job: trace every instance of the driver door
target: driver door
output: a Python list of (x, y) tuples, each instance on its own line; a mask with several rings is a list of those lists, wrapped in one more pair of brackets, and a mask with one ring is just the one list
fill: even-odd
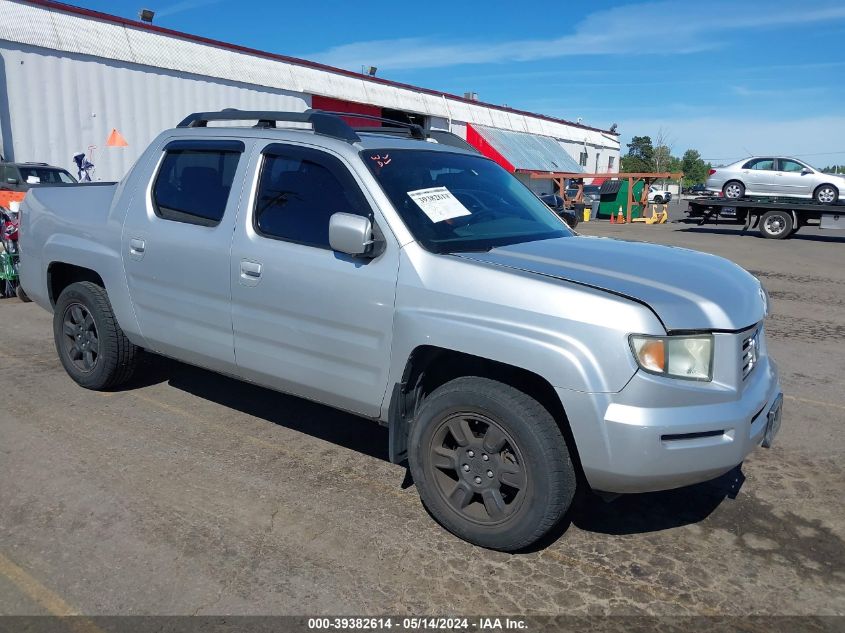
[(775, 186), (777, 192), (784, 195), (799, 196), (805, 195), (808, 196), (812, 193), (812, 174), (806, 174), (802, 173), (806, 166), (799, 162), (791, 159), (780, 158), (778, 161), (778, 170), (775, 174)]
[(240, 375), (250, 381), (370, 417), (378, 417), (387, 386), (400, 249), (386, 230), (384, 252), (372, 259), (348, 256), (331, 250), (328, 239), (329, 218), (338, 211), (370, 216), (375, 225), (387, 226), (372, 212), (375, 207), (343, 159), (320, 149), (284, 143), (266, 145), (253, 170), (252, 181), (257, 180), (256, 193), (241, 212), (233, 241), (231, 262), (232, 314), (236, 358)]

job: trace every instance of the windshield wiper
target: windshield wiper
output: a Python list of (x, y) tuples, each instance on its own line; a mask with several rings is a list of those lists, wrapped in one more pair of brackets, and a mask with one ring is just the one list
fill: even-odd
[(496, 247), (491, 245), (492, 246), (474, 247), (464, 247), (458, 246), (450, 248), (448, 247), (438, 250), (439, 253), (444, 254), (472, 253), (479, 252), (488, 252)]

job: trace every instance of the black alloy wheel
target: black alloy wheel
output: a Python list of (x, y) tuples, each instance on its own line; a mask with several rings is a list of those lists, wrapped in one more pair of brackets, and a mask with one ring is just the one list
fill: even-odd
[(63, 325), (63, 345), (68, 358), (79, 371), (89, 373), (95, 369), (100, 355), (100, 345), (95, 321), (88, 309), (80, 303), (71, 303), (65, 308), (62, 319)]
[(547, 408), (530, 395), (502, 382), (480, 376), (461, 376), (441, 385), (425, 396), (412, 422), (408, 439), (408, 452), (410, 471), (422, 501), (434, 518), (446, 529), (473, 544), (503, 551), (518, 551), (538, 541), (563, 519), (575, 496), (577, 480), (567, 445), (557, 421)]
[(430, 446), (430, 476), (443, 500), (455, 512), (468, 521), (486, 525), (501, 523), (516, 511), (525, 498), (530, 482), (523, 466), (523, 458), (515, 441), (502, 426), (482, 413), (471, 411), (454, 413), (443, 420), (433, 434)]

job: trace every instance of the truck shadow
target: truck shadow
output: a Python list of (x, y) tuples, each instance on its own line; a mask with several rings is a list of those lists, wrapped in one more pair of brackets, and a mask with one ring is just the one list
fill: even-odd
[(686, 487), (660, 492), (622, 495), (608, 503), (596, 495), (587, 495), (573, 514), (572, 522), (580, 529), (603, 534), (622, 535), (661, 531), (703, 521), (722, 504), (726, 498), (735, 499), (745, 480), (740, 465), (716, 479)]
[(388, 432), (386, 428), (373, 421), (300, 398), (280, 393), (219, 374), (168, 359), (156, 359), (150, 367), (128, 385), (129, 389), (165, 382), (174, 388), (228, 408), (356, 451), (388, 462)]
[[(169, 359), (156, 359), (148, 369), (126, 387), (130, 389), (166, 382), (171, 387), (230, 409), (384, 461), (388, 461), (388, 429), (370, 420), (297, 397), (284, 394)], [(740, 466), (712, 481), (675, 490), (643, 494), (622, 495), (609, 502), (590, 492), (581, 494), (559, 525), (527, 551), (538, 551), (544, 549), (562, 537), (572, 524), (585, 531), (611, 535), (626, 535), (660, 531), (703, 521), (727, 498), (735, 497), (744, 480)], [(408, 471), (400, 487), (407, 488), (414, 484)]]

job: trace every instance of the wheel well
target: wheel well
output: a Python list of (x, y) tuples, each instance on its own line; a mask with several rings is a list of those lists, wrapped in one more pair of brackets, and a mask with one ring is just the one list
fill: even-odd
[(99, 274), (90, 269), (74, 265), (61, 262), (53, 262), (48, 266), (47, 276), (47, 280), (50, 302), (54, 307), (62, 291), (72, 283), (87, 281), (94, 283), (105, 288), (105, 284)]
[(829, 183), (822, 183), (817, 186), (813, 191), (814, 195), (821, 188), (826, 186), (830, 186), (837, 190), (837, 192), (841, 193), (840, 188), (840, 187), (833, 183), (827, 182)]
[(389, 420), (391, 462), (400, 463), (407, 457), (407, 436), (411, 422), (424, 398), (438, 387), (460, 376), (479, 376), (505, 383), (533, 397), (551, 413), (560, 428), (579, 476), (583, 477), (583, 472), (575, 443), (564, 407), (552, 385), (542, 376), (519, 367), (452, 350), (430, 346), (422, 346), (415, 349), (409, 358), (401, 382), (395, 385), (391, 399)]

